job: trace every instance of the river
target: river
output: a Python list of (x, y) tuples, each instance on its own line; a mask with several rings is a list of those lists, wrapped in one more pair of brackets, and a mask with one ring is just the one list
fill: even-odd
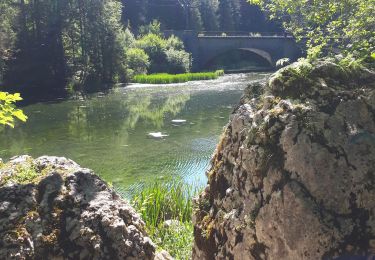
[[(69, 157), (84, 167), (92, 169), (104, 179), (125, 190), (131, 191), (143, 184), (164, 176), (180, 176), (188, 182), (206, 182), (204, 173), (209, 165), (209, 161), (224, 127), (234, 107), (238, 102), (244, 89), (250, 82), (264, 79), (269, 74), (261, 73), (226, 75), (216, 80), (167, 85), (142, 85), (138, 84), (113, 88), (107, 93), (97, 93), (84, 96), (78, 95), (66, 100), (33, 104), (23, 108), (29, 118), (26, 124), (20, 124), (14, 129), (6, 129), (0, 132), (0, 158), (6, 160), (15, 155), (28, 154), (33, 156), (50, 155)], [(150, 137), (148, 133), (159, 133), (166, 135), (163, 139)], [(186, 122), (178, 122), (172, 120), (186, 120)]]

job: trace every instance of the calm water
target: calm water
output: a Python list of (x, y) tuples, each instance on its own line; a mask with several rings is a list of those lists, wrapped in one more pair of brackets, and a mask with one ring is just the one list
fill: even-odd
[[(154, 180), (162, 176), (179, 175), (189, 181), (205, 181), (204, 174), (219, 137), (234, 107), (238, 102), (243, 90), (250, 81), (264, 79), (268, 74), (254, 73), (248, 74), (227, 75), (217, 80), (164, 86), (132, 85), (124, 88), (118, 87), (105, 94), (99, 93), (83, 97), (82, 96), (56, 103), (39, 103), (25, 107), (24, 111), (29, 117), (27, 124), (21, 124), (14, 129), (7, 129), (0, 133), (0, 157), (6, 160), (15, 155), (29, 154), (35, 157), (47, 154), (71, 158), (84, 167), (91, 168), (103, 178), (124, 189), (133, 189), (145, 182)], [(153, 139), (146, 136), (151, 132), (161, 132), (169, 136), (163, 139)], [(187, 120), (186, 124), (176, 125), (171, 122), (175, 119)]]

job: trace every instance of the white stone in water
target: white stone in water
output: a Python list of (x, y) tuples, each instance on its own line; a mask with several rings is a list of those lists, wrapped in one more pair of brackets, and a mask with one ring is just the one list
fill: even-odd
[(160, 132), (152, 132), (147, 134), (149, 135), (147, 136), (154, 138), (162, 138), (167, 137), (170, 135), (163, 134)]
[(171, 121), (172, 123), (179, 124), (186, 123), (187, 121), (188, 120), (180, 119), (175, 119)]

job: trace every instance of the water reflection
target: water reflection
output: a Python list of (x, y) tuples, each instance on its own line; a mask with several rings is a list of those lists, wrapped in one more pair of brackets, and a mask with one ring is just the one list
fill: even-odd
[[(149, 87), (139, 86), (115, 89), (106, 94), (92, 94), (83, 99), (74, 99), (56, 103), (41, 103), (28, 106), (23, 109), (29, 117), (28, 122), (13, 129), (7, 129), (0, 133), (0, 157), (7, 159), (18, 154), (29, 154), (35, 157), (47, 154), (72, 158), (83, 166), (91, 168), (106, 180), (126, 189), (143, 182), (152, 181), (159, 176), (179, 175), (190, 181), (198, 179), (205, 181), (204, 173), (219, 137), (235, 104), (237, 104), (244, 88), (250, 80), (265, 78), (260, 74), (226, 76), (219, 80), (167, 86), (157, 86)], [(162, 140), (156, 140), (146, 137), (149, 132), (160, 132), (167, 133), (168, 137)], [(185, 124), (172, 124), (172, 120), (177, 118), (188, 120)]]
[(150, 124), (156, 128), (161, 129), (164, 125), (164, 118), (166, 114), (170, 114), (174, 116), (181, 112), (185, 105), (188, 100), (190, 100), (190, 94), (174, 94), (170, 96), (162, 98), (158, 98), (153, 96), (152, 94), (145, 91), (141, 91), (137, 92), (129, 93), (126, 100), (126, 109), (129, 113), (126, 121), (128, 127), (134, 129), (138, 122), (142, 120)]

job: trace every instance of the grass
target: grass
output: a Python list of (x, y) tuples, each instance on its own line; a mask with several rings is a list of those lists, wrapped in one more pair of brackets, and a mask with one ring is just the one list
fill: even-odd
[[(141, 214), (142, 218), (145, 222), (147, 231), (154, 242), (158, 246), (158, 250), (166, 250), (176, 259), (191, 259), (191, 255), (193, 240), (193, 227), (191, 219), (192, 213), (192, 199), (201, 189), (198, 185), (188, 184), (180, 180), (174, 180), (159, 180), (144, 187), (141, 191), (134, 195), (131, 202), (133, 207)], [(171, 219), (171, 224), (167, 225), (166, 221)]]
[(214, 72), (185, 73), (183, 74), (170, 74), (164, 73), (158, 74), (142, 75), (144, 74), (136, 75), (134, 76), (133, 81), (134, 83), (151, 84), (163, 84), (180, 83), (197, 80), (209, 80), (216, 79), (221, 76), (225, 74), (223, 70), (218, 70)]

